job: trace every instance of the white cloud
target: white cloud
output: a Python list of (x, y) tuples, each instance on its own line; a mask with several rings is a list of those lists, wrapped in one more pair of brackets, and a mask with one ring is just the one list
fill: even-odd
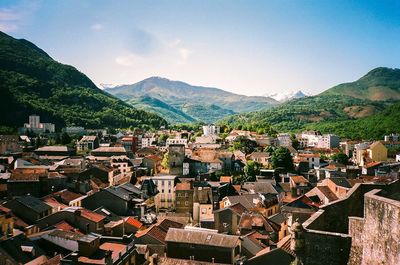
[(99, 23), (96, 23), (92, 25), (91, 28), (93, 31), (99, 31), (103, 29), (104, 27), (103, 25)]
[(20, 14), (15, 10), (7, 8), (4, 8), (0, 9), (0, 29), (1, 31), (10, 32), (14, 31), (18, 29), (18, 25), (20, 18)]
[(116, 57), (115, 62), (120, 65), (125, 66), (132, 66), (136, 60), (136, 56), (133, 54), (126, 54), (128, 55), (120, 56)]

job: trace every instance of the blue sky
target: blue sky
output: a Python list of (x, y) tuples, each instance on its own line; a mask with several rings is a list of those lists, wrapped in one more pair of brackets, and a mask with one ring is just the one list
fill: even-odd
[(0, 0), (0, 30), (18, 38), (26, 38), (39, 46), (60, 62), (73, 65), (86, 74), (96, 83), (124, 84), (133, 83), (151, 76), (160, 76), (197, 85), (211, 86), (246, 95), (261, 95), (269, 93), (302, 90), (315, 94), (339, 83), (356, 80), (374, 67), (383, 66), (400, 68), (400, 1), (303, 0), (255, 1), (250, 0), (152, 1), (111, 1), (53, 0), (40, 1), (30, 0), (14, 1)]

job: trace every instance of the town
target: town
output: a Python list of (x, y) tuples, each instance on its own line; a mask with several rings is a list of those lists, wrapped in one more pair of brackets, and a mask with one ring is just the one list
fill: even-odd
[(400, 134), (393, 133), (372, 141), (354, 141), (340, 138), (333, 134), (322, 134), (317, 131), (305, 131), (296, 134), (283, 132), (273, 135), (229, 128), (216, 124), (205, 124), (196, 128), (147, 130), (136, 128), (129, 130), (86, 129), (82, 127), (57, 128), (50, 119), (43, 123), (39, 115), (31, 114), (16, 135), (0, 135), (0, 264), (146, 264), (155, 265), (184, 264), (195, 265), (218, 264), (243, 264), (247, 265), (270, 264), (321, 264), (321, 256), (326, 264), (394, 264), (398, 261), (400, 232), (398, 224), (400, 213)]

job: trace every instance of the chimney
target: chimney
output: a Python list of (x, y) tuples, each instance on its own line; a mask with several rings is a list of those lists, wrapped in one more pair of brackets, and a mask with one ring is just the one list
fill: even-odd
[(159, 254), (155, 253), (151, 256), (153, 264), (153, 265), (157, 265), (158, 263), (158, 255)]
[(105, 264), (108, 265), (112, 265), (113, 263), (112, 255), (112, 251), (108, 250), (107, 252), (106, 250), (105, 257)]

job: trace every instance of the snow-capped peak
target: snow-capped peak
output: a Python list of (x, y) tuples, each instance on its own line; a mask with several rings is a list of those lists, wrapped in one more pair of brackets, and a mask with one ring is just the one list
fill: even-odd
[(270, 97), (280, 102), (285, 102), (289, 100), (301, 98), (310, 96), (311, 95), (300, 90), (297, 91), (295, 91), (283, 93), (275, 93), (267, 94), (264, 96)]

